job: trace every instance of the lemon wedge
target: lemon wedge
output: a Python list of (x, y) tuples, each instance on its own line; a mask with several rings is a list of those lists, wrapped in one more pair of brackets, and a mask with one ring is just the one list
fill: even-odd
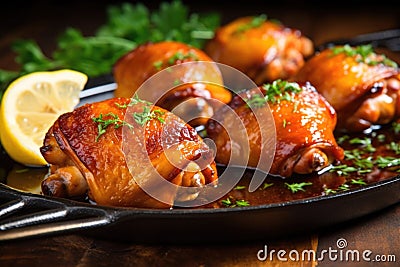
[(6, 90), (1, 101), (0, 112), (0, 140), (5, 150), (13, 160), (22, 164), (30, 166), (42, 166), (47, 164), (40, 152), (40, 148), (43, 144), (44, 137), (48, 130), (60, 115), (67, 112), (72, 111), (79, 102), (79, 96), (80, 92), (84, 87), (88, 78), (84, 73), (68, 69), (53, 71), (36, 72), (22, 76), (11, 83)]

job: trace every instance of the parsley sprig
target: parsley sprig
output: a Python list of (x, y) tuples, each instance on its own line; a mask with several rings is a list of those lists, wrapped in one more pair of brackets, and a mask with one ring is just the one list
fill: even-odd
[(138, 45), (148, 42), (156, 42), (166, 40), (173, 40), (189, 44), (195, 47), (202, 48), (206, 41), (214, 36), (214, 31), (220, 24), (220, 15), (216, 13), (190, 13), (188, 8), (179, 0), (174, 0), (170, 2), (162, 2), (157, 10), (151, 10), (141, 3), (134, 4), (129, 2), (112, 5), (107, 8), (107, 20), (104, 25), (100, 25), (93, 36), (84, 36), (80, 30), (75, 28), (67, 28), (57, 40), (56, 48), (49, 58), (34, 40), (18, 40), (13, 43), (12, 50), (17, 54), (16, 61), (22, 66), (19, 71), (0, 70), (0, 97), (11, 81), (22, 75), (37, 71), (42, 71), (63, 68), (68, 68), (83, 72), (90, 77), (94, 77), (111, 73), (112, 67), (118, 58), (133, 49)]

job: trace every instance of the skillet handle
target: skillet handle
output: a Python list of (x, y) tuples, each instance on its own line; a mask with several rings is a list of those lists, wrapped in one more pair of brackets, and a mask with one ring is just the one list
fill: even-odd
[(18, 239), (28, 238), (65, 233), (68, 233), (96, 228), (110, 224), (113, 218), (107, 210), (89, 206), (77, 206), (60, 200), (48, 199), (44, 197), (26, 193), (18, 192), (0, 183), (0, 242)]

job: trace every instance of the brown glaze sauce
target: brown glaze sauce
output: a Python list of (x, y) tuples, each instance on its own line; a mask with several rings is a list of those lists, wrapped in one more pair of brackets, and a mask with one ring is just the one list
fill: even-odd
[[(340, 146), (345, 149), (346, 156), (343, 161), (335, 163), (331, 169), (327, 169), (322, 172), (309, 175), (295, 175), (289, 178), (284, 179), (279, 177), (273, 177), (269, 176), (265, 179), (264, 184), (251, 194), (248, 190), (248, 186), (252, 175), (249, 173), (242, 178), (237, 187), (216, 202), (206, 206), (210, 208), (236, 207), (239, 206), (252, 206), (284, 202), (327, 195), (334, 194), (362, 187), (380, 181), (400, 175), (400, 123), (395, 123), (367, 133), (357, 134), (351, 134), (337, 133), (336, 137)], [(296, 190), (296, 184), (300, 184), (300, 189)], [(306, 183), (302, 186), (301, 187), (301, 183)]]
[[(346, 158), (341, 162), (335, 163), (333, 168), (325, 170), (321, 174), (297, 175), (284, 179), (277, 177), (268, 176), (258, 189), (250, 193), (247, 187), (253, 174), (252, 170), (247, 171), (234, 189), (217, 201), (199, 208), (232, 208), (244, 206), (253, 206), (285, 202), (339, 193), (345, 191), (356, 189), (380, 181), (400, 175), (400, 123), (394, 123), (368, 133), (358, 134), (336, 134), (338, 144), (346, 150)], [(47, 173), (48, 168), (28, 168), (12, 162), (8, 159), (7, 165), (10, 170), (5, 171), (5, 165), (0, 166), (1, 173), (0, 181), (16, 189), (33, 193), (40, 194), (40, 184)], [(88, 202), (86, 198), (78, 201)], [(6, 162), (2, 157), (2, 164)]]

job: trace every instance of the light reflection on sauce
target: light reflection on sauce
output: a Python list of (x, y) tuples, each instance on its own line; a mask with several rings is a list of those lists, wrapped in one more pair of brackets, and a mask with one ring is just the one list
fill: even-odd
[(6, 180), (6, 184), (16, 189), (31, 193), (40, 194), (41, 192), (41, 182), (44, 178), (48, 171), (48, 169), (44, 167), (42, 168), (29, 168), (18, 164), (14, 164), (13, 168), (9, 172)]

